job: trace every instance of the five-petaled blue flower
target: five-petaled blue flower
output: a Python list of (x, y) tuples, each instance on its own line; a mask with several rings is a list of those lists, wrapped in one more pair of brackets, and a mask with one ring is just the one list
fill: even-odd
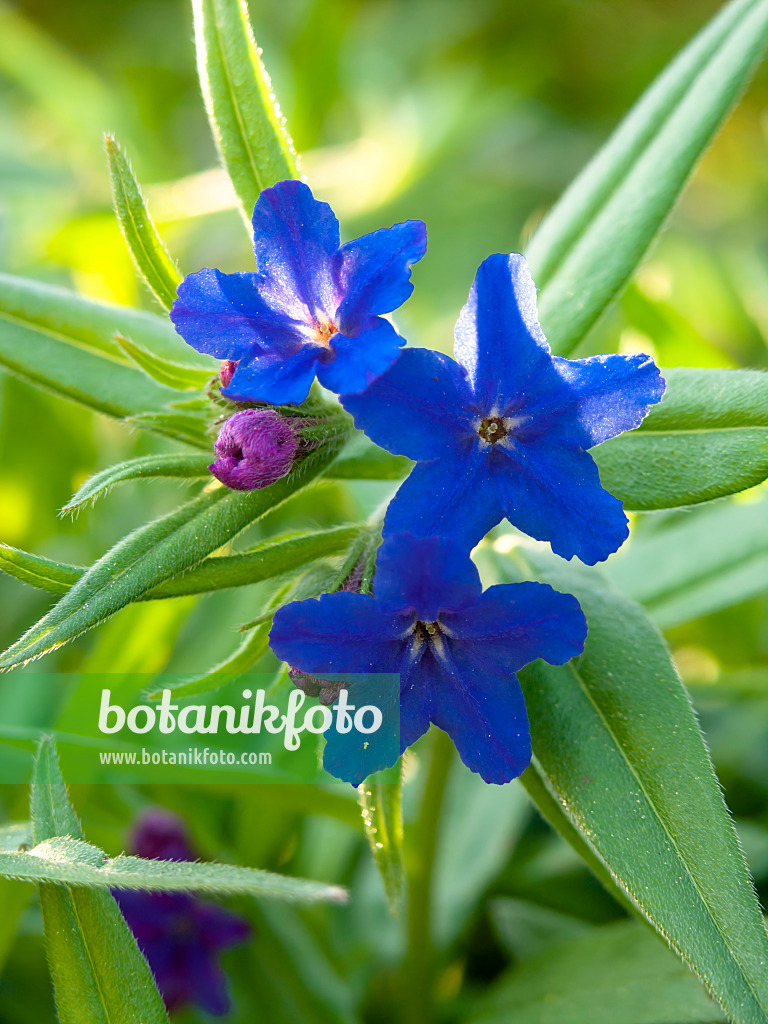
[[(483, 592), (478, 572), (462, 546), (445, 537), (420, 538), (404, 533), (387, 538), (380, 549), (374, 583), (375, 597), (343, 591), (289, 604), (276, 613), (269, 641), (276, 654), (290, 665), (318, 678), (340, 673), (398, 673), (400, 677), (400, 752), (416, 741), (433, 722), (451, 736), (465, 764), (487, 782), (501, 784), (518, 776), (530, 762), (531, 746), (524, 700), (515, 672), (538, 657), (559, 665), (581, 653), (588, 627), (577, 600), (536, 582), (495, 586)], [(343, 735), (328, 740), (324, 760), (327, 770), (357, 786), (367, 774), (382, 768), (374, 734), (370, 734), (369, 761), (361, 763), (353, 736), (349, 739), (345, 758)], [(355, 683), (348, 690), (353, 701)]]
[(427, 233), (422, 221), (409, 221), (365, 235), (340, 247), (339, 224), (329, 205), (315, 200), (307, 184), (289, 179), (261, 192), (253, 213), (254, 249), (259, 272), (227, 274), (208, 268), (188, 276), (180, 286), (170, 316), (179, 334), (195, 349), (238, 364), (230, 383), (221, 393), (236, 401), (260, 401), (275, 404), (303, 402), (316, 375), (322, 386), (341, 394), (361, 392), (394, 362), (404, 341), (382, 315), (399, 307), (411, 295), (410, 266), (425, 254)]
[(586, 450), (638, 425), (664, 393), (665, 383), (650, 357), (610, 355), (571, 360), (552, 355), (537, 319), (535, 287), (523, 256), (496, 254), (483, 261), (455, 330), (455, 361), (442, 354), (425, 349), (406, 349), (395, 364), (363, 394), (341, 399), (359, 426), (380, 446), (418, 462), (387, 509), (383, 535), (409, 530), (417, 534), (451, 536), (469, 548), (505, 517), (532, 538), (549, 541), (556, 554), (594, 564), (619, 548), (629, 533), (621, 502), (601, 487), (597, 466)]

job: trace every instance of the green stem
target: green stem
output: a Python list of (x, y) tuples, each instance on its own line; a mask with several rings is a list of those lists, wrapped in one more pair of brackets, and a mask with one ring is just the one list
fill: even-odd
[(427, 1024), (433, 1017), (434, 989), (434, 964), (431, 923), (433, 870), (437, 846), (443, 796), (454, 749), (452, 741), (443, 731), (435, 730), (429, 770), (426, 780), (418, 820), (413, 830), (414, 846), (411, 852), (409, 874), (409, 902), (407, 948), (404, 970), (406, 984), (405, 993), (404, 1019), (415, 1024)]

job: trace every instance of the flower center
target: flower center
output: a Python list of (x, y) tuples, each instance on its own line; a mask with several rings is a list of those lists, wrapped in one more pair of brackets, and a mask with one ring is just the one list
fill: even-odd
[(315, 324), (313, 340), (317, 343), (321, 344), (325, 346), (329, 346), (331, 337), (337, 333), (339, 333), (339, 329), (335, 325), (329, 321), (324, 319), (320, 320), (318, 319)]
[(482, 419), (477, 432), (482, 439), (491, 444), (495, 444), (506, 436), (508, 432), (502, 417), (496, 416), (490, 416)]
[(416, 639), (422, 642), (428, 642), (435, 639), (441, 632), (439, 621), (427, 622), (423, 622), (418, 619), (414, 626), (413, 631)]

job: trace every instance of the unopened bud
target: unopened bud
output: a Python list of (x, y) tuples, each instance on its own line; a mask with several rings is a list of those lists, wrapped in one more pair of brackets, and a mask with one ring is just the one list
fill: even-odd
[(228, 387), (232, 380), (233, 376), (238, 364), (238, 361), (228, 360), (223, 360), (220, 367), (220, 376), (222, 389)]
[(299, 444), (299, 437), (290, 420), (273, 410), (244, 409), (236, 413), (223, 424), (215, 444), (216, 461), (208, 467), (212, 474), (229, 488), (237, 490), (251, 490), (263, 488), (284, 476), (291, 470)]

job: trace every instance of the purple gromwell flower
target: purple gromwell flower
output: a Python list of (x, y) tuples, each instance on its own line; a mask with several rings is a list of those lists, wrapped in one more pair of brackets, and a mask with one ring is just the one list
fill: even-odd
[[(115, 890), (113, 894), (123, 915), (152, 971), (168, 1011), (195, 1004), (213, 1016), (223, 1016), (230, 1008), (226, 975), (219, 963), (220, 952), (248, 941), (251, 931), (247, 921), (220, 906), (185, 893), (170, 893)], [(173, 813), (153, 808), (140, 818), (131, 833), (131, 849), (136, 855), (161, 860), (190, 860), (194, 857), (184, 822)]]
[(290, 420), (273, 410), (246, 409), (237, 412), (223, 424), (214, 446), (217, 459), (209, 468), (212, 474), (229, 488), (237, 490), (251, 490), (263, 488), (283, 477), (291, 470), (299, 444), (299, 435)]
[(261, 192), (253, 212), (254, 246), (258, 272), (230, 274), (207, 268), (188, 276), (180, 286), (170, 315), (177, 331), (191, 347), (224, 360), (222, 379), (224, 397), (239, 401), (260, 401), (275, 405), (304, 402), (315, 375), (324, 387), (341, 394), (361, 392), (396, 360), (405, 341), (382, 315), (399, 307), (411, 295), (410, 266), (424, 256), (427, 232), (422, 221), (407, 221), (340, 245), (339, 224), (329, 205), (315, 200), (307, 184), (289, 179)]

